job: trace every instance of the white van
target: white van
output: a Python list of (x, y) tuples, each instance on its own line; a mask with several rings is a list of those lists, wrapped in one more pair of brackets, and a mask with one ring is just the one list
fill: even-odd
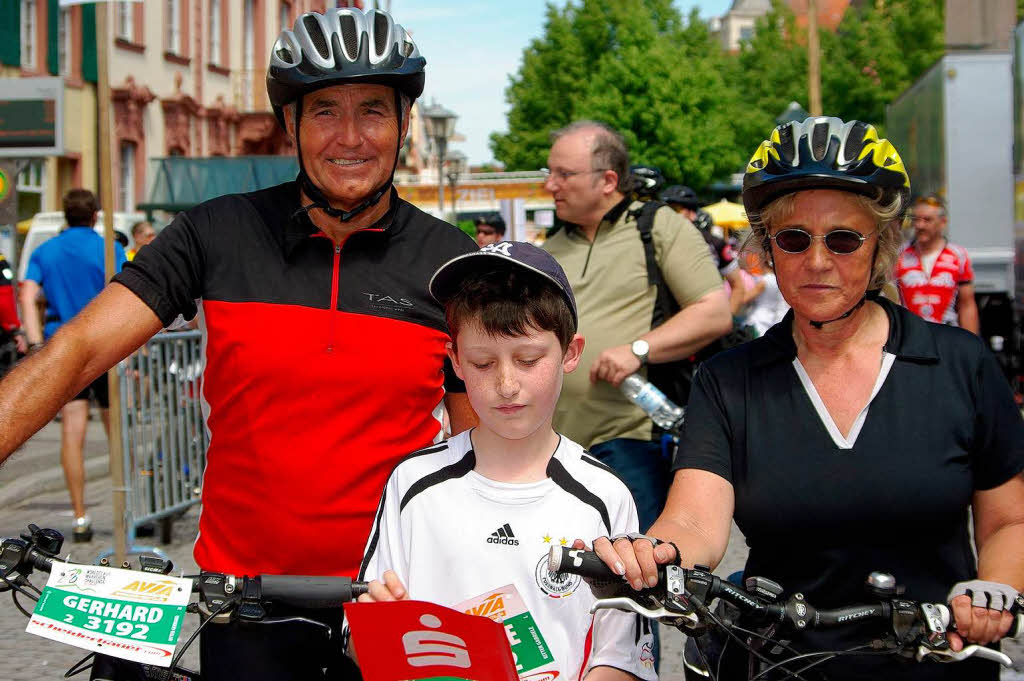
[[(64, 212), (41, 212), (34, 216), (24, 242), (18, 261), (17, 281), (23, 281), (31, 255), (38, 246), (59, 233), (66, 226)], [(131, 229), (135, 223), (146, 220), (146, 214), (135, 212), (131, 213), (115, 212), (114, 217), (114, 229), (127, 235), (129, 240), (129, 248), (132, 244)], [(104, 232), (104, 213), (100, 210), (94, 230), (102, 236)]]

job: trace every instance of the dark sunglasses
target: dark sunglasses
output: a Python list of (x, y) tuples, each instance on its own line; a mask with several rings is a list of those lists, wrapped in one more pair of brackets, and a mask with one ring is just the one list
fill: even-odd
[(841, 229), (834, 230), (824, 235), (812, 235), (803, 229), (795, 228), (786, 228), (769, 237), (779, 249), (787, 253), (794, 254), (802, 253), (810, 247), (813, 240), (822, 239), (828, 250), (837, 255), (846, 255), (855, 252), (873, 232), (863, 235), (853, 230)]

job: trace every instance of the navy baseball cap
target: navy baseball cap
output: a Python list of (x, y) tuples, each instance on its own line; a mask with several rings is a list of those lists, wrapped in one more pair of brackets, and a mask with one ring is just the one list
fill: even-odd
[(478, 273), (506, 270), (525, 270), (541, 276), (559, 289), (568, 304), (573, 318), (574, 328), (578, 328), (578, 317), (576, 303), (568, 280), (563, 270), (552, 255), (528, 242), (504, 241), (483, 246), (480, 250), (457, 257), (442, 265), (434, 274), (429, 283), (429, 291), (434, 298), (443, 304), (456, 293), (467, 276)]

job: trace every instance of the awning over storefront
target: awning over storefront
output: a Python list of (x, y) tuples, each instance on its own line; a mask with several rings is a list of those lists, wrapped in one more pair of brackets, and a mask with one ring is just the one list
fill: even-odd
[(210, 158), (172, 157), (151, 159), (150, 173), (151, 181), (148, 200), (136, 207), (152, 216), (153, 211), (179, 212), (190, 208), (199, 203), (225, 194), (254, 191), (295, 179), (298, 173), (297, 159), (293, 156), (243, 156), (239, 157), (214, 157)]

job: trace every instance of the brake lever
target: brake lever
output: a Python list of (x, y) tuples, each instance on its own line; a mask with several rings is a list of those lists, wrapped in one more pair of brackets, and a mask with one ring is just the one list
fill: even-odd
[(976, 657), (996, 662), (1006, 667), (1013, 667), (1013, 660), (1003, 653), (977, 644), (971, 644), (956, 653), (950, 649), (936, 650), (925, 645), (919, 645), (915, 656), (918, 661), (926, 659), (944, 663), (961, 661), (971, 657)]
[(699, 620), (695, 612), (683, 613), (666, 609), (664, 606), (654, 609), (648, 608), (627, 597), (616, 597), (596, 600), (589, 610), (592, 615), (600, 610), (611, 609), (636, 613), (650, 619), (655, 619), (673, 625), (689, 623), (690, 628), (699, 626)]

